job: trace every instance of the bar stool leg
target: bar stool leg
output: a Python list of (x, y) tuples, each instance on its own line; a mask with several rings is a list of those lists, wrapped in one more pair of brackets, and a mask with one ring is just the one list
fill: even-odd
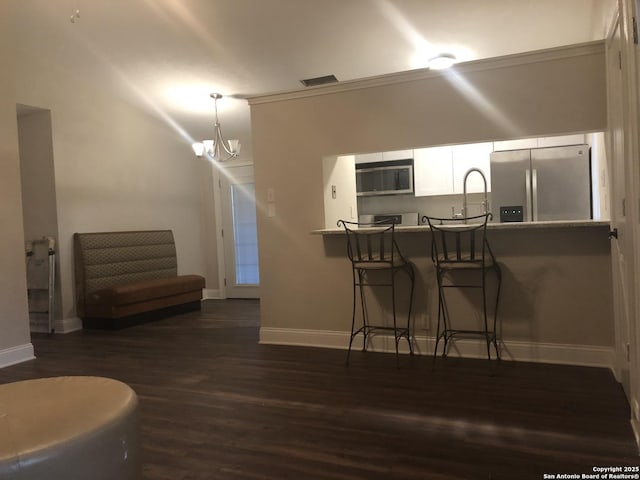
[(496, 265), (496, 273), (498, 282), (496, 294), (496, 298), (494, 310), (493, 328), (494, 336), (494, 344), (496, 351), (497, 360), (501, 360), (500, 349), (499, 351), (497, 332), (497, 321), (499, 300), (500, 296), (502, 279), (501, 270), (499, 266), (500, 265)]
[(411, 317), (413, 305), (414, 292), (415, 288), (415, 273), (412, 266), (409, 263), (407, 271), (409, 275), (411, 284), (409, 302), (409, 307), (407, 319), (407, 340), (409, 344), (410, 356), (414, 354), (413, 346), (411, 337)]
[(397, 325), (396, 311), (395, 290), (395, 276), (396, 272), (392, 269), (390, 270), (391, 282), (390, 281), (391, 287), (392, 307), (393, 325), (394, 337), (396, 360), (396, 365), (399, 369), (399, 341)]
[(411, 332), (411, 317), (413, 305), (413, 299), (415, 287), (415, 274), (411, 265), (407, 263), (406, 271), (411, 284), (409, 296), (409, 306), (407, 316), (407, 320), (406, 329), (401, 329), (399, 334), (398, 332), (395, 297), (396, 299), (395, 282), (395, 275), (397, 272), (391, 272), (392, 278), (391, 280), (392, 296), (393, 320), (394, 324), (394, 336), (396, 355), (396, 362), (399, 369), (399, 343), (402, 337), (405, 336), (409, 347), (410, 355), (414, 355)]
[(356, 282), (356, 273), (354, 269), (352, 273), (353, 277), (353, 291), (352, 314), (352, 321), (350, 337), (346, 362), (347, 366), (349, 363), (351, 350), (353, 341), (355, 334), (354, 335), (356, 313), (357, 301), (357, 288), (359, 288)]
[(486, 284), (486, 272), (482, 272), (482, 294), (483, 304), (484, 326), (485, 340), (487, 352), (487, 356), (489, 361), (491, 360), (491, 355), (490, 350), (492, 342), (488, 327), (487, 312)]
[(363, 344), (362, 351), (365, 352), (367, 351), (368, 339), (369, 332), (368, 311), (366, 299), (366, 271), (358, 270), (359, 277), (360, 299), (362, 311), (362, 327), (356, 331), (355, 335), (361, 331), (363, 335)]
[(437, 355), (437, 349), (441, 338), (443, 342), (443, 357), (447, 356), (446, 355), (448, 339), (447, 324), (448, 326), (447, 318), (447, 314), (445, 296), (445, 289), (444, 291), (442, 272), (437, 272), (438, 298), (438, 319), (436, 335), (436, 344), (434, 350), (434, 360)]

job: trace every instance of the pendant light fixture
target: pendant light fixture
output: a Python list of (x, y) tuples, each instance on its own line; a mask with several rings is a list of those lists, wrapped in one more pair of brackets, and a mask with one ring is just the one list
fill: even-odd
[(219, 162), (223, 162), (238, 157), (241, 146), (238, 139), (233, 139), (226, 142), (222, 135), (220, 124), (218, 119), (217, 100), (223, 97), (218, 93), (211, 93), (210, 95), (214, 100), (215, 115), (214, 134), (214, 138), (193, 143), (192, 147), (196, 156), (199, 157), (206, 155)]

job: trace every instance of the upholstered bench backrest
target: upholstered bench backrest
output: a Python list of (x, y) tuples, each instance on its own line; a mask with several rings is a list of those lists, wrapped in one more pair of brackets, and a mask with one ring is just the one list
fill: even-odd
[(136, 231), (89, 233), (74, 233), (75, 279), (78, 314), (82, 316), (86, 297), (97, 290), (139, 281), (173, 277), (177, 275), (177, 265), (176, 250), (172, 230), (157, 230), (155, 231)]

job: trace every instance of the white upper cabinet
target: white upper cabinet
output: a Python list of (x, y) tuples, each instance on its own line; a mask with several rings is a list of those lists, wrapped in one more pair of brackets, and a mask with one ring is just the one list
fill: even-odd
[(574, 135), (566, 135), (546, 137), (519, 139), (503, 141), (497, 141), (493, 143), (495, 151), (512, 150), (537, 148), (572, 145), (577, 145), (585, 143), (585, 134), (576, 134)]
[[(451, 146), (432, 147), (414, 150), (414, 179), (416, 196), (442, 195), (463, 193), (463, 182), (466, 172), (472, 168), (477, 168), (482, 171), (487, 181), (487, 191), (490, 191), (490, 155), (493, 150), (493, 142)], [(477, 173), (472, 173), (468, 178), (467, 189), (468, 193), (483, 192), (485, 187), (481, 176)]]
[(413, 150), (401, 150), (397, 151), (382, 152), (382, 161), (394, 160), (398, 160), (409, 159), (413, 158), (414, 152)]
[[(416, 197), (441, 195), (462, 194), (464, 190), (464, 176), (472, 168), (480, 169), (487, 181), (487, 191), (491, 192), (490, 161), (492, 151), (514, 150), (569, 145), (585, 144), (585, 135), (573, 135), (520, 139), (502, 141), (432, 147), (409, 150), (389, 151), (355, 156), (355, 163), (378, 162), (414, 158), (414, 191)], [(468, 177), (467, 184), (467, 193), (482, 193), (484, 189), (484, 183), (481, 175), (476, 172), (471, 172)]]
[(550, 137), (542, 137), (538, 138), (538, 147), (550, 147), (572, 145), (579, 145), (585, 143), (585, 138), (584, 134), (579, 134), (575, 135), (558, 136)]
[(382, 161), (382, 152), (379, 152), (375, 153), (363, 154), (355, 155), (355, 163), (358, 164), (363, 163), (378, 162)]
[(411, 150), (402, 150), (394, 151), (380, 152), (365, 154), (360, 154), (355, 156), (355, 164), (366, 163), (387, 161), (396, 160), (400, 160), (409, 159), (413, 158), (414, 151), (410, 149)]
[(524, 149), (537, 148), (538, 144), (538, 138), (528, 138), (526, 139), (519, 139), (493, 142), (494, 149), (495, 151), (514, 150)]
[[(453, 172), (453, 193), (463, 193), (464, 187), (464, 179), (465, 175), (470, 169), (475, 168), (479, 169), (487, 180), (487, 191), (491, 191), (490, 172), (490, 155), (493, 150), (493, 142), (486, 142), (480, 143), (461, 145), (456, 145), (452, 147)], [(467, 183), (467, 192), (471, 193), (484, 192), (484, 183), (481, 175), (477, 172), (473, 172), (468, 176)]]
[(442, 195), (453, 193), (453, 177), (452, 148), (449, 146), (433, 147), (418, 149), (414, 149), (414, 180), (415, 196)]

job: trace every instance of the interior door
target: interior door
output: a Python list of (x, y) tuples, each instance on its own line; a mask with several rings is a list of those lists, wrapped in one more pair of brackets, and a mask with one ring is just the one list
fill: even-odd
[(225, 270), (225, 297), (230, 298), (259, 298), (259, 274), (256, 217), (255, 188), (252, 166), (239, 166), (237, 167), (226, 167), (221, 175), (220, 186), (221, 190), (222, 222), (222, 232)]
[(618, 236), (612, 236), (612, 272), (614, 303), (615, 331), (615, 372), (628, 395), (630, 394), (629, 355), (630, 325), (630, 316), (634, 310), (632, 291), (633, 285), (632, 269), (633, 265), (633, 240), (627, 219), (627, 185), (625, 171), (625, 148), (623, 83), (622, 70), (620, 64), (621, 39), (619, 22), (607, 42), (607, 55), (609, 122), (609, 129), (607, 133), (607, 153), (610, 176), (611, 220), (611, 228)]

